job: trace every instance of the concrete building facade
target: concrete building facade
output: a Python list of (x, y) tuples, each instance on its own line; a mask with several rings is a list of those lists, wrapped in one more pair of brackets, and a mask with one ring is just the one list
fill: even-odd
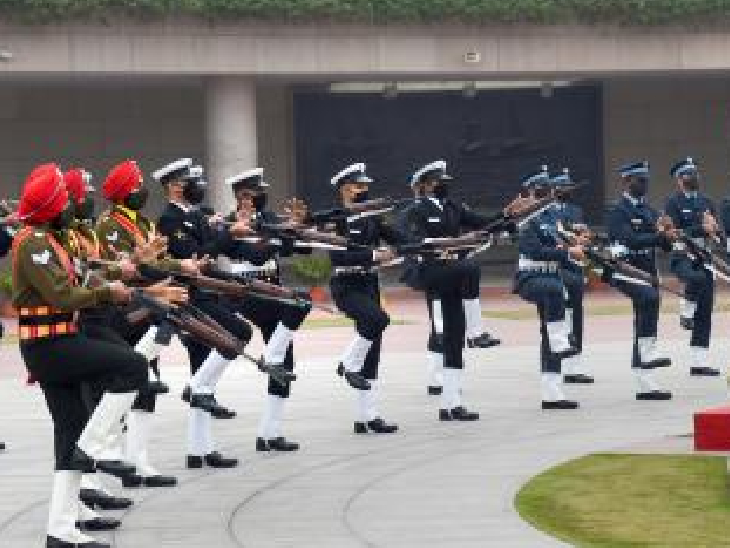
[(601, 88), (601, 132), (603, 172), (602, 195), (606, 201), (615, 193), (614, 165), (623, 161), (647, 157), (656, 168), (652, 197), (658, 200), (673, 188), (667, 172), (673, 160), (691, 154), (700, 162), (712, 196), (725, 197), (728, 173), (727, 134), (730, 97), (730, 33), (671, 28), (637, 30), (614, 27), (391, 27), (233, 23), (203, 23), (189, 19), (148, 23), (120, 22), (113, 25), (71, 24), (29, 27), (0, 23), (0, 187), (5, 195), (15, 196), (26, 173), (37, 162), (52, 159), (68, 164), (84, 164), (101, 177), (114, 162), (128, 157), (139, 158), (146, 170), (185, 154), (204, 160), (212, 187), (212, 205), (225, 210), (232, 202), (221, 180), (239, 170), (259, 164), (267, 169), (276, 199), (298, 193), (302, 182), (297, 180), (293, 95), (304, 86), (325, 86), (332, 82), (559, 81), (589, 82)]

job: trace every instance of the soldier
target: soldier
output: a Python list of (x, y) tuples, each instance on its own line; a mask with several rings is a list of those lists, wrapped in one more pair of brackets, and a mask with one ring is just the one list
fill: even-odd
[[(688, 255), (683, 243), (676, 242), (671, 257), (670, 269), (685, 285), (684, 297), (680, 311), (680, 324), (691, 332), (690, 348), (691, 360), (690, 374), (694, 376), (719, 376), (720, 370), (709, 366), (710, 361), (709, 352), (714, 294), (714, 282), (712, 273), (707, 270), (700, 261)], [(709, 240), (716, 237), (720, 229), (714, 205), (706, 195), (699, 191), (699, 175), (697, 166), (691, 157), (674, 164), (670, 172), (677, 182), (678, 190), (669, 197), (665, 205), (665, 213), (671, 220), (674, 227), (681, 231), (694, 242), (703, 247), (709, 245)]]
[[(137, 391), (145, 385), (147, 365), (143, 357), (126, 347), (88, 338), (80, 332), (74, 314), (76, 310), (108, 303), (124, 303), (129, 301), (132, 292), (120, 282), (107, 283), (93, 289), (81, 287), (73, 267), (72, 259), (58, 241), (59, 232), (68, 226), (73, 217), (61, 172), (54, 163), (35, 168), (24, 185), (19, 210), (20, 218), (26, 226), (17, 235), (13, 244), (13, 302), (19, 311), (19, 333), (21, 354), (32, 378), (40, 384), (54, 424), (55, 469), (53, 491), (50, 502), (46, 546), (52, 548), (78, 546), (93, 548), (108, 547), (81, 532), (76, 525), (79, 515), (79, 493), (81, 474), (96, 469), (119, 476), (132, 473), (135, 469), (125, 463), (100, 460), (110, 432), (131, 407)], [(81, 394), (81, 384), (92, 379), (104, 387), (104, 395), (89, 418)]]
[[(432, 298), (433, 336), (429, 345), (429, 350), (443, 355), (443, 386), (439, 416), (440, 420), (474, 421), (479, 419), (479, 414), (467, 410), (461, 403), (461, 378), (464, 365), (462, 352), (466, 342), (466, 325), (464, 300), (473, 300), (474, 267), (467, 261), (463, 261), (457, 253), (444, 253), (437, 256), (423, 256), (417, 261), (412, 261), (404, 276), (410, 286), (424, 289)], [(401, 230), (412, 242), (422, 242), (424, 238), (455, 237), (460, 235), (463, 229), (480, 229), (503, 215), (503, 211), (494, 216), (486, 216), (478, 214), (448, 197), (449, 185), (453, 178), (446, 173), (446, 161), (437, 161), (428, 164), (415, 172), (411, 178), (411, 187), (417, 186), (421, 199), (403, 211), (400, 220)]]
[[(466, 291), (463, 305), (465, 313), (466, 331), (466, 342), (468, 348), (488, 348), (501, 344), (501, 340), (494, 337), (483, 328), (480, 294), (481, 268), (477, 263), (467, 262), (471, 271), (466, 284)], [(427, 370), (427, 395), (441, 395), (443, 388), (443, 364), (442, 343), (443, 323), (439, 302), (435, 311), (438, 316), (434, 317), (434, 295), (428, 292), (424, 292), (431, 328), (427, 345), (427, 354), (426, 358)], [(420, 198), (420, 185), (412, 185), (412, 190), (417, 203)]]
[[(128, 256), (118, 264), (129, 264), (129, 257), (157, 237), (154, 223), (142, 214), (142, 210), (147, 200), (148, 190), (144, 185), (142, 172), (135, 161), (129, 160), (112, 167), (103, 184), (103, 193), (106, 199), (112, 203), (112, 207), (100, 215), (96, 229), (102, 257), (109, 260), (119, 260), (121, 255)], [(157, 394), (166, 392), (168, 388), (157, 380), (152, 380), (141, 390), (126, 421), (126, 455), (136, 466), (138, 474), (127, 478), (123, 478), (123, 486), (132, 487), (142, 484), (149, 487), (169, 487), (176, 484), (176, 477), (160, 474), (149, 461), (148, 448)], [(103, 329), (106, 322), (129, 345), (136, 348), (146, 356), (151, 365), (151, 369), (158, 375), (157, 362), (159, 347), (153, 344), (158, 327), (144, 321), (134, 325), (125, 320), (126, 309), (118, 309), (113, 311), (102, 310), (99, 318), (96, 313), (85, 322), (86, 329), (103, 338), (109, 334)], [(159, 264), (174, 270), (196, 271), (196, 266), (191, 262), (181, 262), (168, 258), (162, 258)], [(132, 267), (131, 277), (137, 273)], [(87, 237), (93, 233), (87, 230)]]
[[(614, 253), (624, 258), (627, 263), (652, 275), (656, 275), (656, 247), (671, 250), (672, 231), (660, 222), (658, 213), (648, 204), (646, 195), (650, 178), (649, 163), (644, 161), (624, 165), (618, 169), (622, 193), (618, 201), (609, 209), (607, 219), (608, 235), (613, 244)], [(671, 392), (660, 389), (652, 376), (652, 369), (671, 365), (671, 359), (657, 355), (657, 336), (660, 301), (659, 291), (653, 286), (633, 283), (628, 280), (613, 276), (610, 284), (631, 299), (634, 312), (634, 340), (632, 356), (632, 366), (638, 385), (636, 400), (668, 400), (672, 398)]]
[[(294, 332), (301, 326), (311, 309), (308, 305), (292, 304), (274, 299), (265, 299), (252, 294), (234, 305), (235, 309), (260, 329), (266, 344), (264, 359), (267, 363), (277, 364), (287, 371), (294, 371), (293, 340)], [(312, 252), (309, 248), (298, 247), (291, 238), (280, 238), (280, 244), (250, 243), (240, 240), (228, 255), (228, 263), (225, 269), (237, 276), (262, 280), (274, 284), (280, 284), (279, 258), (291, 256), (295, 252)], [(240, 218), (252, 223), (260, 222), (275, 224), (283, 222), (282, 218), (267, 207), (267, 189), (269, 185), (265, 182), (262, 168), (256, 168), (228, 178), (225, 183), (230, 185), (236, 199), (237, 209), (226, 218), (233, 223)], [(256, 447), (256, 451), (297, 451), (300, 444), (287, 440), (280, 432), (284, 405), (290, 394), (290, 383), (282, 384), (270, 377), (263, 413), (259, 425)], [(289, 202), (290, 222), (296, 225), (305, 220), (306, 208), (297, 199)]]
[[(566, 267), (571, 260), (582, 261), (584, 253), (579, 246), (564, 248), (557, 235), (557, 222), (561, 218), (557, 208), (550, 207), (527, 223), (520, 233), (518, 267), (515, 280), (515, 290), (523, 299), (536, 305), (540, 320), (541, 344), (540, 348), (542, 409), (575, 409), (579, 406), (577, 401), (569, 400), (562, 391), (561, 361), (572, 356), (578, 351), (570, 344), (568, 327), (565, 320), (565, 287), (560, 275), (561, 268)], [(526, 178), (522, 184), (533, 197), (539, 199), (551, 194), (551, 181), (546, 165), (542, 170)]]
[[(583, 329), (584, 317), (583, 302), (585, 282), (585, 274), (583, 266), (574, 261), (569, 261), (561, 265), (560, 275), (566, 290), (567, 296), (565, 303), (565, 316), (569, 331), (569, 340), (577, 352), (574, 356), (564, 358), (561, 365), (564, 382), (570, 384), (590, 384), (594, 382), (594, 378), (587, 373), (586, 365), (582, 358), (583, 342)], [(556, 202), (553, 207), (557, 214), (560, 221), (569, 223), (574, 228), (580, 230), (588, 229), (584, 222), (583, 209), (578, 205), (569, 201), (569, 194), (565, 189), (573, 185), (569, 169), (565, 168), (563, 172), (552, 178), (550, 182)]]
[[(345, 378), (349, 385), (357, 391), (357, 419), (354, 423), (354, 434), (365, 434), (369, 432), (388, 434), (397, 432), (398, 425), (385, 422), (377, 409), (377, 383), (382, 336), (391, 319), (381, 306), (379, 278), (375, 268), (379, 264), (392, 260), (395, 256), (391, 249), (369, 249), (383, 244), (395, 244), (399, 242), (399, 237), (395, 230), (383, 221), (380, 216), (367, 216), (352, 220), (344, 219), (336, 223), (336, 233), (349, 239), (353, 245), (351, 249), (340, 251), (331, 251), (330, 256), (334, 270), (330, 285), (332, 297), (338, 308), (355, 322), (356, 335), (341, 358), (336, 372)], [(342, 206), (346, 207), (368, 200), (369, 184), (373, 181), (365, 174), (365, 164), (357, 163), (349, 166), (332, 177), (331, 184), (337, 193)]]
[[(238, 222), (223, 230), (215, 231), (199, 207), (205, 196), (205, 186), (202, 179), (190, 176), (191, 158), (183, 158), (154, 171), (153, 177), (164, 187), (168, 202), (159, 219), (158, 225), (160, 232), (168, 238), (168, 247), (171, 255), (179, 259), (191, 259), (197, 257), (215, 257), (229, 253), (234, 247), (234, 237), (248, 234), (248, 223)], [(215, 468), (230, 468), (238, 465), (238, 459), (225, 457), (215, 450), (211, 430), (211, 414), (221, 412), (221, 408), (214, 396), (215, 388), (225, 369), (239, 354), (223, 354), (193, 339), (184, 339), (190, 357), (192, 377), (182, 399), (187, 400), (189, 393), (190, 413), (188, 439), (188, 453), (186, 463), (188, 468), (201, 468), (203, 464)], [(191, 303), (212, 318), (231, 334), (247, 344), (253, 335), (250, 326), (244, 321), (238, 318), (229, 303), (219, 299), (218, 295), (198, 288), (191, 288)]]

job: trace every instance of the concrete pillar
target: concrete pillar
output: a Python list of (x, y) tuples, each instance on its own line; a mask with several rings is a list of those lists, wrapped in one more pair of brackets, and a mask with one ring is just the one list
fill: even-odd
[(241, 171), (256, 167), (258, 162), (256, 112), (256, 83), (250, 78), (235, 76), (211, 77), (206, 83), (206, 131), (208, 190), (210, 203), (218, 212), (228, 212), (234, 208), (234, 200), (231, 190), (224, 182), (226, 178)]

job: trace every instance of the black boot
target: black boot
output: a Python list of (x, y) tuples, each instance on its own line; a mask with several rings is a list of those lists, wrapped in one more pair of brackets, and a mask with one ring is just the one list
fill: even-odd
[(351, 387), (360, 390), (370, 390), (371, 387), (369, 381), (363, 377), (361, 373), (357, 372), (353, 372), (345, 371), (344, 376), (345, 379)]
[(671, 400), (672, 396), (671, 392), (667, 391), (659, 390), (654, 390), (654, 391), (638, 393), (636, 395), (636, 400), (641, 401), (660, 401)]
[(571, 409), (577, 409), (579, 406), (578, 402), (570, 400), (559, 400), (557, 401), (542, 401), (542, 409), (546, 410)]
[(667, 367), (671, 366), (671, 359), (664, 357), (662, 358), (658, 358), (651, 360), (648, 362), (643, 362), (640, 367), (643, 369), (653, 369), (658, 368)]
[(720, 375), (720, 371), (716, 369), (710, 367), (704, 366), (698, 367), (691, 367), (690, 372), (690, 376), (707, 376), (714, 377)]
[(489, 333), (485, 332), (480, 335), (476, 337), (467, 339), (467, 348), (489, 348), (501, 344), (501, 340), (493, 337)]
[(181, 397), (182, 400), (187, 403), (190, 403), (191, 395), (192, 394), (190, 386), (186, 386), (183, 391)]
[(238, 466), (238, 459), (225, 457), (218, 452), (214, 452), (204, 456), (204, 460), (206, 465), (213, 468), (232, 468)]
[(198, 469), (203, 467), (203, 456), (187, 455), (186, 462), (186, 467), (189, 469)]
[(46, 544), (46, 548), (111, 548), (110, 544), (94, 541), (89, 542), (80, 544), (67, 542), (56, 538), (55, 537), (47, 536)]
[(6, 445), (5, 442), (0, 442), (0, 451), (4, 451), (6, 449)]
[(371, 432), (379, 434), (389, 434), (394, 433), (398, 431), (398, 426), (395, 424), (389, 424), (385, 422), (382, 418), (378, 417), (373, 420), (367, 422), (367, 427)]
[(165, 475), (156, 475), (143, 477), (142, 482), (145, 487), (156, 488), (162, 488), (173, 487), (177, 485), (177, 478), (173, 476)]
[(141, 475), (134, 473), (136, 474), (130, 474), (121, 478), (123, 487), (128, 488), (136, 488), (142, 486), (143, 482), (143, 479)]
[(265, 362), (262, 358), (259, 362), (259, 370), (267, 374), (276, 382), (280, 385), (286, 387), (290, 383), (295, 381), (298, 377), (293, 372), (283, 368), (281, 364), (270, 364)]
[(451, 421), (467, 421), (467, 422), (479, 420), (479, 413), (475, 412), (469, 411), (463, 406), (459, 406), (449, 410), (440, 410), (440, 414), (439, 416), (440, 420)]
[(103, 472), (109, 475), (122, 479), (127, 476), (134, 474), (136, 470), (134, 466), (123, 461), (113, 460), (99, 460), (95, 462), (97, 471)]
[(428, 385), (427, 390), (428, 395), (432, 395), (433, 396), (437, 395), (441, 395), (444, 389), (440, 386), (429, 386)]
[(81, 520), (76, 522), (77, 528), (83, 531), (104, 531), (115, 530), (121, 525), (121, 521), (115, 518), (98, 516), (90, 520)]
[(288, 440), (282, 436), (280, 436), (275, 438), (268, 440), (269, 449), (273, 451), (290, 452), (299, 450), (299, 444)]
[(563, 381), (567, 384), (589, 384), (594, 383), (594, 378), (591, 376), (583, 374), (567, 374), (563, 376)]
[(158, 395), (166, 394), (170, 392), (169, 386), (165, 383), (159, 380), (152, 380), (148, 382), (148, 388), (149, 392)]
[(131, 499), (124, 497), (117, 497), (108, 495), (102, 491), (93, 489), (80, 489), (80, 500), (92, 509), (111, 510), (119, 510), (128, 508), (134, 503)]
[(265, 452), (270, 450), (268, 441), (263, 438), (257, 436), (256, 441), (256, 445), (255, 447), (257, 452)]

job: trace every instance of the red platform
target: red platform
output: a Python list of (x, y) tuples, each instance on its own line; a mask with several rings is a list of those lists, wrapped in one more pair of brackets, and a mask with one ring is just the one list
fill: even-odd
[(694, 414), (694, 442), (696, 450), (713, 451), (730, 451), (730, 405), (701, 410)]

